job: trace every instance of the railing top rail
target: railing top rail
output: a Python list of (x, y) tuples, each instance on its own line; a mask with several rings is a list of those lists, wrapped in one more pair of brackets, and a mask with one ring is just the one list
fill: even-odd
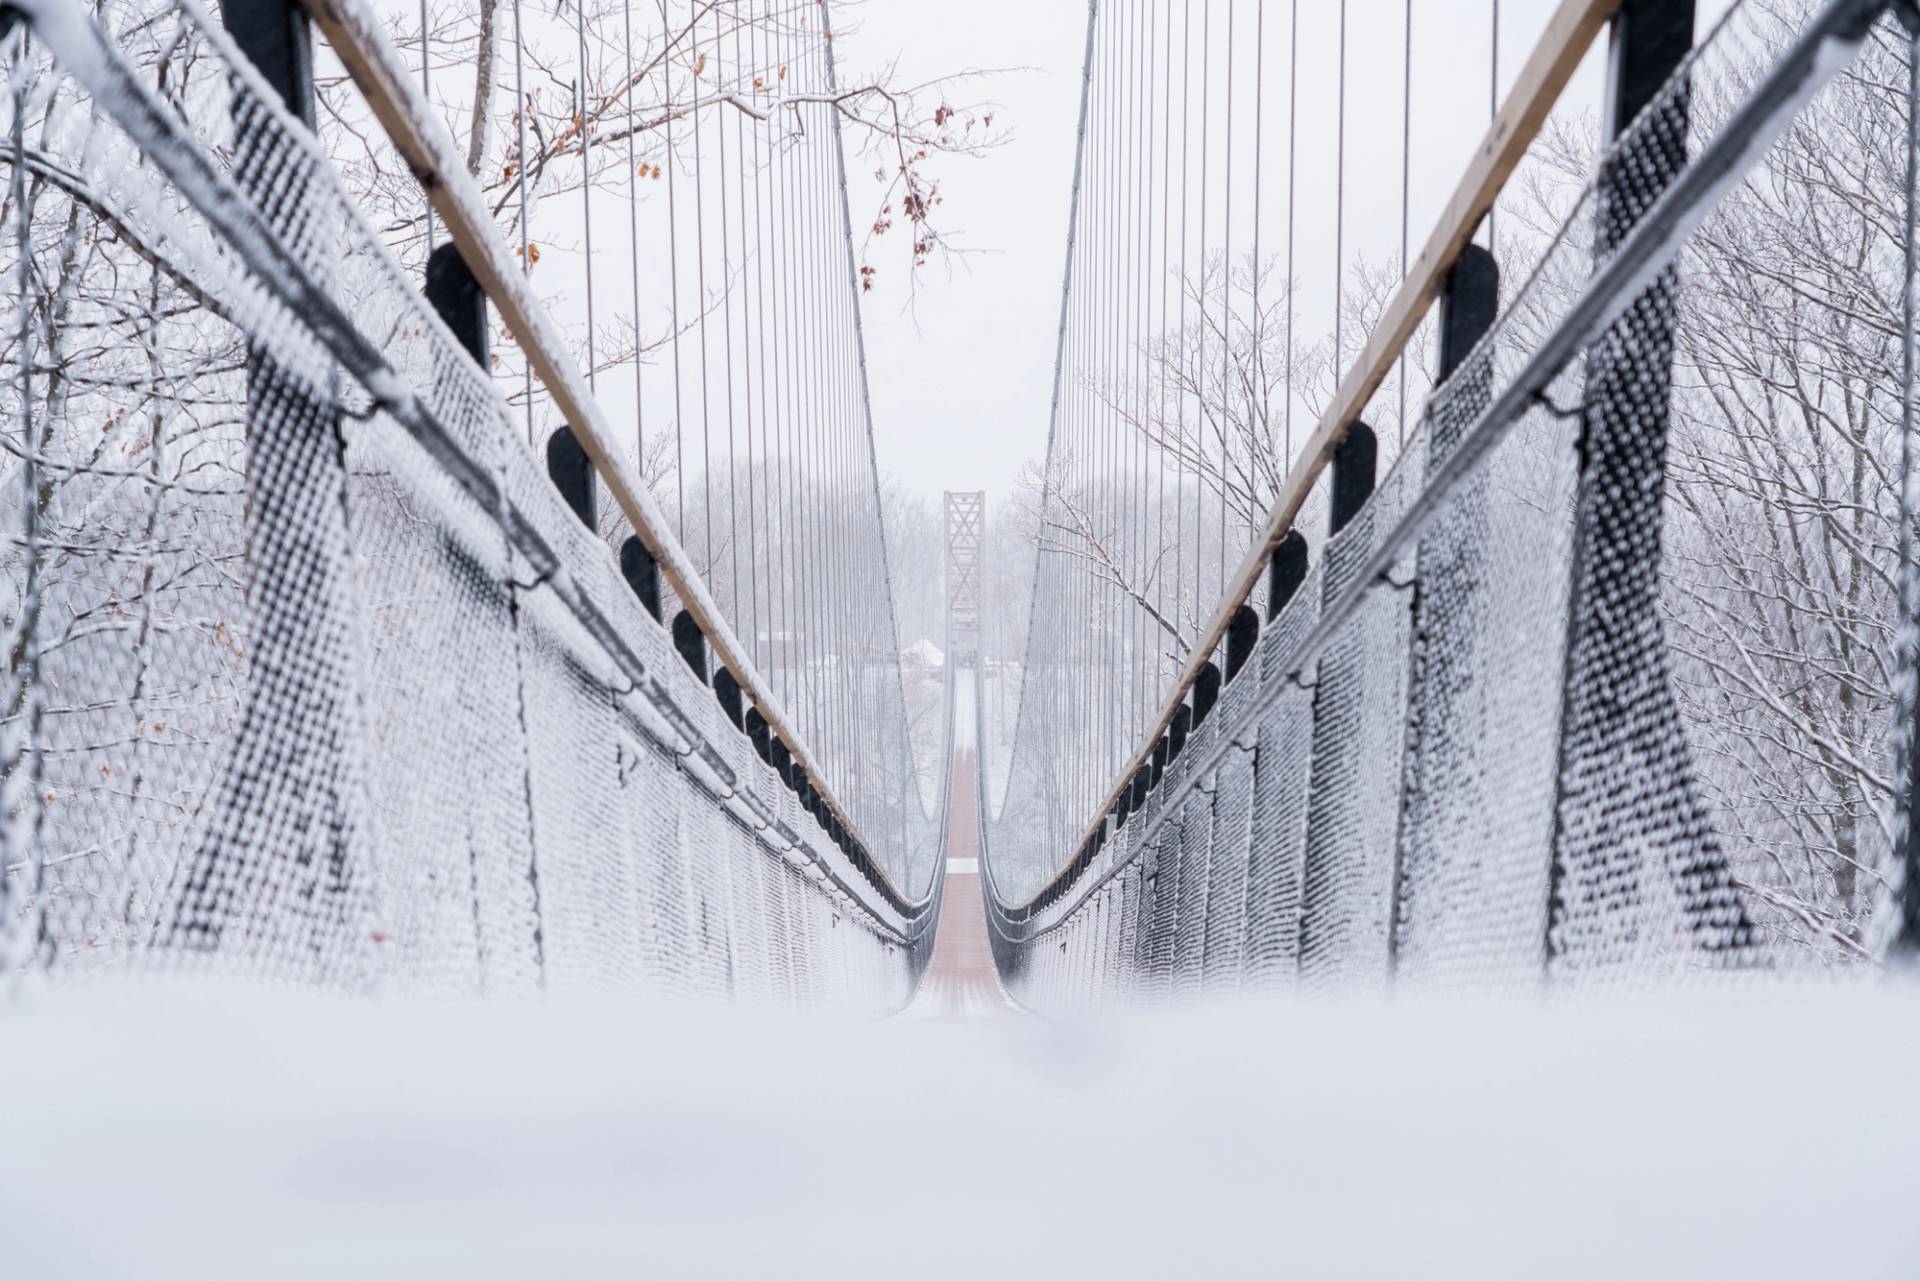
[[(1071, 850), (1076, 851), (1092, 838), (1141, 767), (1149, 765), (1154, 747), (1227, 634), (1236, 611), (1248, 601), (1274, 549), (1291, 528), (1316, 483), (1354, 423), (1394, 367), (1480, 225), (1538, 135), (1597, 36), (1618, 11), (1624, 0), (1561, 0), (1419, 253), (1412, 261), (1361, 352), (1346, 373), (1270, 507), (1258, 536), (1250, 545), (1151, 726)], [(1009, 908), (1029, 907), (1052, 889), (1071, 861), (1026, 902)]]
[[(633, 530), (652, 554), (718, 658), (765, 717), (772, 734), (784, 741), (824, 803), (851, 835), (861, 830), (832, 792), (801, 735), (740, 642), (657, 503), (618, 452), (613, 430), (559, 332), (493, 225), (484, 196), (462, 162), (458, 147), (442, 119), (434, 112), (364, 0), (299, 0), (346, 68), (384, 132), (408, 164), (479, 285), (496, 309)], [(876, 859), (871, 862), (885, 894), (910, 913), (923, 912), (933, 897), (916, 900), (895, 885)]]

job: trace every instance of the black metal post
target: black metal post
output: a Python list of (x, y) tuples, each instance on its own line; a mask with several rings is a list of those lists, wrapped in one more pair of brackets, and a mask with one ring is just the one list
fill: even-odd
[(637, 536), (629, 536), (621, 545), (620, 560), (622, 573), (629, 587), (650, 615), (658, 622), (662, 619), (660, 583), (657, 559)]
[(713, 682), (716, 698), (728, 720), (736, 729), (745, 730), (743, 697), (741, 687), (731, 671), (723, 665), (714, 675)]
[(489, 371), (489, 328), (486, 296), (455, 244), (445, 243), (433, 249), (428, 260), (425, 279), (425, 295), (429, 304), (483, 371)]
[(1205, 723), (1218, 701), (1222, 683), (1221, 669), (1211, 661), (1207, 661), (1196, 675), (1191, 696), (1193, 711), (1192, 725), (1195, 730)]
[(750, 707), (745, 712), (745, 730), (758, 756), (769, 765), (773, 765), (772, 738), (769, 724), (758, 708)]
[(1193, 716), (1190, 706), (1184, 703), (1176, 709), (1167, 733), (1168, 747), (1168, 765), (1176, 762), (1184, 749), (1192, 728)]
[(1332, 466), (1332, 494), (1329, 519), (1329, 535), (1336, 535), (1358, 516), (1375, 490), (1378, 450), (1376, 434), (1365, 422), (1355, 422), (1337, 447)]
[[(1610, 48), (1610, 88), (1606, 127), (1608, 139), (1618, 139), (1642, 111), (1653, 102), (1692, 49), (1697, 16), (1695, 0), (1626, 0), (1616, 18)], [(1616, 245), (1658, 195), (1658, 189), (1641, 192), (1635, 202), (1641, 206), (1615, 233), (1611, 242)]]
[(590, 459), (569, 427), (560, 427), (549, 436), (546, 448), (546, 463), (550, 479), (568, 506), (589, 530), (598, 530), (593, 468)]
[(1497, 318), (1500, 273), (1492, 252), (1477, 244), (1469, 244), (1449, 275), (1441, 301), (1439, 365), (1437, 383), (1447, 382), (1491, 328)]
[(1258, 612), (1248, 605), (1241, 605), (1235, 612), (1229, 624), (1227, 636), (1227, 656), (1225, 679), (1229, 684), (1236, 679), (1253, 655), (1259, 638), (1260, 626)]
[(703, 684), (708, 681), (708, 664), (705, 638), (697, 623), (689, 613), (683, 610), (675, 614), (671, 627), (673, 643), (679, 654)]
[(315, 127), (316, 117), (310, 24), (303, 8), (292, 0), (227, 0), (221, 7), (223, 24), (237, 45), (280, 96), (289, 110), (311, 130)]
[(1267, 616), (1270, 622), (1280, 615), (1304, 583), (1308, 570), (1309, 559), (1307, 542), (1299, 530), (1290, 530), (1275, 547), (1268, 565), (1268, 593)]

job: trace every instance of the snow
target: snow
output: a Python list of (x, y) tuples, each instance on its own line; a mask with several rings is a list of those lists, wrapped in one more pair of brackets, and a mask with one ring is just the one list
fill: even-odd
[(903, 658), (910, 664), (931, 670), (940, 669), (944, 663), (944, 655), (940, 648), (927, 638), (921, 638), (906, 648)]
[(1910, 1278), (1920, 1273), (1911, 1166), (1920, 1144), (1920, 991), (1902, 988), (1725, 992), (1620, 1006), (1326, 1005), (1266, 1003), (1120, 1012), (1082, 1023), (1008, 1019), (880, 1023), (613, 1004), (355, 1005), (284, 992), (214, 992), (150, 986), (27, 999), (0, 1014), (0, 1096), (9, 1100), (0, 1163), (5, 1275), (25, 1277), (718, 1277), (901, 1276), (1658, 1278)]

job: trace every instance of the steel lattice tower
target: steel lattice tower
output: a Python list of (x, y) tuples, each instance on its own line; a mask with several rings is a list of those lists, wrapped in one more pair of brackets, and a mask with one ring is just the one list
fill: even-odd
[(946, 544), (947, 614), (947, 652), (954, 662), (970, 666), (977, 660), (981, 628), (981, 600), (980, 563), (984, 539), (985, 492), (945, 492), (944, 497)]

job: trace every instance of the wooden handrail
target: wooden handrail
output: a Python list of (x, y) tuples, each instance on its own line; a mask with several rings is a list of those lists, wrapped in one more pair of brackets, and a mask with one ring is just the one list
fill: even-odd
[[(347, 70), (383, 130), (409, 166), (466, 263), (635, 532), (651, 553), (717, 657), (752, 699), (774, 734), (785, 742), (824, 803), (851, 835), (860, 829), (833, 796), (800, 735), (745, 651), (654, 499), (619, 454), (611, 427), (555, 325), (498, 231), (477, 182), (469, 175), (448, 127), (419, 92), (416, 82), (364, 0), (299, 0)], [(873, 869), (897, 903), (913, 904), (876, 861)]]
[[(1227, 632), (1237, 609), (1248, 601), (1273, 550), (1289, 530), (1312, 489), (1350, 429), (1393, 368), (1460, 257), (1539, 132), (1597, 36), (1618, 11), (1624, 0), (1562, 0), (1491, 124), (1432, 232), (1388, 303), (1360, 355), (1347, 372), (1271, 506), (1259, 536), (1251, 543), (1152, 727), (1069, 852), (1067, 862), (1090, 840), (1143, 766)], [(1027, 907), (1054, 887), (1058, 873), (1027, 902)]]

